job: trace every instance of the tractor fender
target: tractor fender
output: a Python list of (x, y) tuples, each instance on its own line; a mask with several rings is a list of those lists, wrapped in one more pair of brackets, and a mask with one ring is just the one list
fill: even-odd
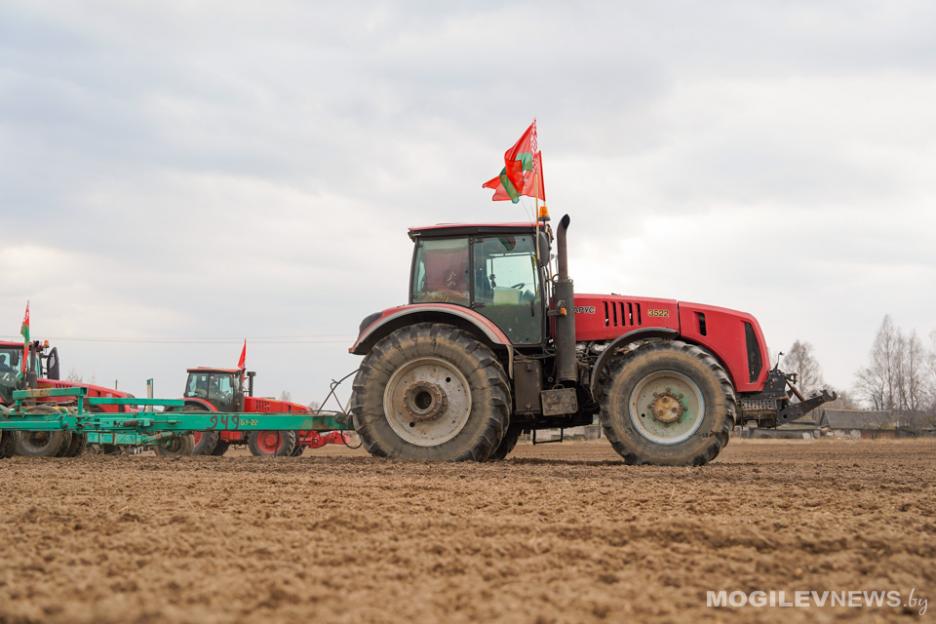
[(616, 350), (621, 347), (632, 342), (648, 338), (674, 338), (679, 336), (679, 333), (674, 329), (662, 327), (654, 327), (650, 328), (642, 328), (633, 330), (619, 336), (612, 341), (601, 353), (592, 369), (590, 383), (590, 389), (594, 397), (600, 375), (604, 368), (611, 360)]
[(194, 405), (203, 408), (205, 411), (216, 412), (218, 411), (216, 407), (212, 404), (206, 400), (198, 398), (192, 397), (184, 397), (185, 407), (189, 407)]
[(377, 342), (395, 330), (407, 325), (423, 322), (437, 322), (448, 323), (466, 330), (483, 340), (496, 349), (505, 349), (507, 357), (507, 372), (512, 378), (513, 360), (513, 352), (511, 340), (496, 324), (474, 310), (453, 304), (414, 304), (386, 310), (369, 323), (370, 317), (365, 319), (358, 337), (354, 344), (348, 349), (351, 354), (366, 355)]

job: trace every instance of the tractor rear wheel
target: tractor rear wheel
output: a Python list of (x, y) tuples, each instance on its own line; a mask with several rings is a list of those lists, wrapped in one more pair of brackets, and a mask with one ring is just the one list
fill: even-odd
[(521, 434), (521, 430), (520, 426), (510, 425), (507, 430), (502, 441), (491, 455), (490, 460), (502, 460), (506, 458), (516, 445)]
[(351, 405), (355, 428), (366, 449), (374, 456), (411, 460), (484, 461), (491, 457), (503, 438), (510, 416), (510, 390), (504, 368), (490, 349), (467, 332), (447, 324), (421, 323), (398, 329), (378, 342), (364, 360), (354, 380)]
[(247, 441), (248, 447), (250, 451), (254, 456), (265, 457), (286, 457), (291, 456), (295, 449), (297, 444), (297, 437), (295, 431), (257, 431), (249, 433)]
[(598, 391), (601, 408), (600, 417), (604, 432), (617, 452), (630, 464), (683, 465), (703, 465), (715, 458), (726, 443), (736, 415), (736, 399), (733, 386), (725, 370), (710, 353), (694, 345), (675, 340), (650, 340), (638, 344), (611, 363), (601, 376)]
[(180, 457), (193, 455), (194, 449), (194, 442), (192, 434), (177, 435), (161, 440), (156, 444), (155, 449), (158, 456), (163, 457)]

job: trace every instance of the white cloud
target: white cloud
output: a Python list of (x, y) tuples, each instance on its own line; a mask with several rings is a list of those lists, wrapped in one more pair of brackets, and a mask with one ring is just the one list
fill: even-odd
[[(15, 333), (25, 298), (33, 299), (36, 332), (43, 335), (223, 339), (212, 345), (68, 343), (64, 364), (104, 379), (119, 377), (140, 393), (144, 378), (155, 375), (162, 388), (178, 388), (185, 365), (224, 363), (236, 356), (238, 337), (253, 336), (252, 359), (268, 392), (288, 389), (301, 400), (319, 398), (329, 379), (356, 362), (343, 353), (364, 314), (404, 301), (410, 253), (405, 227), (426, 222), (517, 219), (521, 210), (490, 202), (480, 183), (498, 171), (497, 158), (534, 115), (538, 117), (552, 211), (573, 214), (573, 275), (581, 289), (677, 297), (746, 309), (758, 314), (774, 350), (801, 338), (815, 343), (829, 382), (848, 386), (885, 312), (926, 334), (936, 323), (934, 218), (936, 121), (929, 108), (936, 92), (935, 11), (930, 3), (471, 3), (137, 3), (6, 2), (0, 13), (0, 229), (17, 243), (0, 251), (2, 317)], [(306, 336), (300, 345), (261, 342), (272, 336)]]

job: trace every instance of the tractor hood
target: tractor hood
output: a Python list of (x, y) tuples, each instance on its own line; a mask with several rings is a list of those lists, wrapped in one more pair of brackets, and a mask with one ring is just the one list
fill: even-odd
[(627, 334), (651, 336), (655, 334), (681, 338), (707, 348), (713, 353), (719, 354), (740, 392), (753, 391), (761, 386), (767, 374), (767, 347), (760, 327), (755, 317), (747, 313), (720, 307), (668, 299), (635, 296), (590, 294), (575, 294), (576, 342), (610, 341)]

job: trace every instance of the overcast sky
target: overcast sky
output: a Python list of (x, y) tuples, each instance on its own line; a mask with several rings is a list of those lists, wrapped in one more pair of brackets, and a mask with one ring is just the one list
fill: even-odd
[(244, 335), (260, 392), (308, 401), (322, 398), (329, 380), (355, 368), (358, 359), (345, 353), (364, 315), (406, 301), (410, 224), (523, 219), (523, 209), (491, 200), (480, 184), (500, 171), (502, 154), (535, 115), (538, 120), (547, 194), (553, 214), (571, 213), (571, 269), (578, 290), (671, 297), (737, 308), (757, 314), (774, 353), (798, 338), (813, 342), (828, 383), (850, 388), (886, 312), (901, 326), (925, 335), (936, 328), (936, 7), (932, 2), (332, 2), (87, 2), (7, 0), (0, 5), (0, 269), (0, 335), (16, 335), (26, 299), (32, 300), (33, 336), (54, 338), (62, 352), (65, 370), (143, 395), (144, 379), (155, 376), (158, 396), (180, 394), (187, 365), (234, 365)]

